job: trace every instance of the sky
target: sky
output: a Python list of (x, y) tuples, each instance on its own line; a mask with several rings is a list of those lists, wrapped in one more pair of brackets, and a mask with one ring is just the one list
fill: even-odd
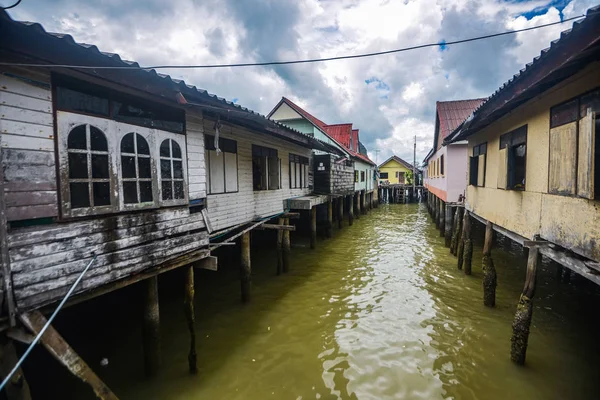
[[(546, 1), (442, 0), (297, 0), (94, 0), (25, 0), (9, 12), (14, 19), (40, 22), (48, 32), (69, 33), (78, 42), (94, 44), (102, 51), (117, 53), (124, 59), (134, 60), (143, 65), (172, 64), (209, 64), (318, 58), (387, 50), (427, 43), (438, 43), (549, 23), (582, 14), (599, 0)], [(417, 162), (421, 161), (433, 144), (436, 101), (443, 101), (488, 97), (536, 56), (564, 31), (572, 26), (572, 21), (559, 25), (478, 42), (436, 47), (370, 58), (298, 65), (194, 70), (164, 70), (160, 71), (265, 115), (285, 96), (328, 124), (352, 122), (360, 131), (360, 140), (367, 148), (371, 159), (380, 163), (394, 154), (412, 163), (414, 136), (417, 140)], [(14, 0), (0, 0), (0, 5), (11, 5)]]

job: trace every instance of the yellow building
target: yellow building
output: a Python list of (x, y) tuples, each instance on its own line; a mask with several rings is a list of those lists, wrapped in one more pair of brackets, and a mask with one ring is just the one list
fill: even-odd
[[(524, 364), (531, 317), (536, 270), (541, 254), (600, 285), (600, 140), (597, 114), (600, 108), (600, 7), (588, 10), (586, 19), (576, 23), (537, 58), (498, 90), (449, 136), (448, 142), (468, 141), (469, 169), (465, 207), (471, 216), (529, 249), (527, 276), (513, 325), (511, 357), (516, 363)], [(492, 240), (483, 261), (484, 285), (484, 300), (490, 288), (495, 292), (496, 276), (489, 252)]]
[(379, 166), (379, 185), (396, 184), (404, 184), (408, 183), (406, 177), (407, 172), (412, 172), (413, 166), (409, 163), (394, 155), (381, 164)]

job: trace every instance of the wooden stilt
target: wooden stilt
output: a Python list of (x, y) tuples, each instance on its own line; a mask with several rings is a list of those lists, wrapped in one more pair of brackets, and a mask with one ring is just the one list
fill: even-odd
[(540, 255), (538, 247), (531, 247), (529, 250), (526, 279), (523, 291), (518, 302), (517, 309), (512, 326), (513, 333), (511, 339), (511, 360), (517, 364), (524, 365), (525, 361), (533, 309), (532, 298), (534, 297), (537, 266), (539, 262)]
[(190, 336), (190, 349), (188, 355), (189, 372), (193, 374), (197, 374), (197, 360), (196, 347), (195, 324), (195, 320), (194, 299), (195, 295), (194, 278), (194, 267), (191, 265), (185, 267), (184, 299), (184, 307), (185, 315)]
[(453, 255), (457, 255), (458, 245), (460, 238), (462, 227), (463, 207), (457, 207), (455, 212), (452, 238), (451, 247), (451, 252)]
[[(4, 391), (7, 400), (32, 400), (28, 383), (21, 368), (20, 367), (6, 385)], [(0, 335), (0, 377), (5, 378), (14, 367), (18, 361), (17, 355), (13, 341), (8, 338), (4, 335)]]
[(342, 197), (338, 199), (338, 229), (342, 229), (343, 225), (344, 204), (345, 198), (345, 197)]
[(464, 262), (463, 268), (466, 275), (471, 275), (472, 271), (472, 262), (473, 244), (471, 236), (471, 220), (470, 215), (467, 211), (464, 216), (466, 216), (464, 221), (465, 227), (464, 248), (464, 252), (463, 256)]
[(158, 289), (158, 276), (154, 276), (147, 279), (143, 282), (145, 286), (144, 311), (144, 319), (143, 336), (145, 372), (147, 376), (152, 377), (158, 373), (160, 366), (161, 353), (160, 336), (160, 319)]
[(360, 218), (361, 213), (360, 194), (362, 193), (358, 192), (357, 192), (355, 196), (355, 205), (356, 209), (355, 210), (355, 218), (358, 219)]
[(497, 276), (493, 261), (491, 254), (494, 233), (493, 224), (489, 221), (487, 221), (484, 241), (482, 265), (483, 275), (483, 279), (484, 305), (490, 307), (495, 307), (495, 297), (497, 282)]
[[(74, 375), (86, 383), (91, 386), (98, 398), (102, 400), (118, 400), (117, 396), (111, 391), (69, 345), (53, 327), (50, 325), (41, 338), (41, 341), (45, 348)], [(46, 318), (38, 311), (33, 311), (19, 316), (24, 325), (33, 333), (37, 335), (47, 322)]]
[(444, 232), (445, 242), (445, 246), (449, 248), (451, 246), (452, 234), (453, 207), (450, 205), (446, 204), (445, 211), (444, 216), (445, 214), (445, 223)]
[(440, 199), (440, 203), (439, 205), (440, 209), (439, 214), (439, 219), (440, 237), (444, 237), (445, 235), (445, 228), (446, 222), (445, 213), (446, 211), (445, 202)]
[(250, 232), (248, 231), (241, 235), (241, 257), (240, 270), (241, 292), (241, 298), (243, 303), (249, 302), (251, 297), (251, 255)]
[(311, 209), (310, 218), (311, 216), (310, 227), (310, 246), (311, 250), (316, 248), (317, 228), (317, 206), (313, 206)]
[(333, 217), (333, 204), (331, 199), (329, 199), (327, 203), (327, 218), (326, 231), (326, 235), (327, 239), (332, 237)]
[[(277, 275), (281, 275), (283, 268), (283, 244), (282, 246), (283, 240), (283, 230), (278, 230), (277, 233), (277, 244), (276, 242), (277, 254), (278, 258), (277, 259), (277, 272), (276, 270)], [(285, 222), (285, 218), (281, 217), (278, 220), (278, 224), (281, 225), (286, 225)]]
[[(283, 241), (282, 245), (283, 249), (283, 272), (285, 273), (289, 272), (290, 266), (291, 244), (290, 235), (290, 231), (283, 231)], [(290, 220), (289, 218), (285, 218), (284, 222), (287, 226)]]
[(458, 251), (457, 258), (458, 256), (457, 265), (459, 270), (462, 270), (463, 266), (464, 247), (466, 235), (465, 234), (466, 221), (469, 217), (468, 216), (468, 212), (466, 209), (463, 211), (462, 228), (462, 229), (460, 237), (458, 244)]
[(348, 212), (348, 216), (349, 226), (351, 226), (353, 225), (354, 215), (353, 208), (354, 210), (353, 201), (353, 195), (349, 195), (348, 197), (347, 195)]
[(437, 197), (435, 197), (434, 200), (434, 216), (433, 214), (434, 223), (439, 230), (439, 218), (440, 206), (439, 208), (440, 199)]

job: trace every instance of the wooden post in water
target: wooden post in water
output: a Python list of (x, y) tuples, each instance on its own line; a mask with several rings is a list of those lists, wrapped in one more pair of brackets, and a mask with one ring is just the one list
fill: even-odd
[(343, 225), (344, 204), (345, 198), (345, 197), (342, 197), (338, 199), (338, 229), (342, 229)]
[(453, 208), (450, 204), (446, 204), (445, 211), (444, 216), (445, 214), (445, 223), (444, 232), (445, 242), (445, 246), (449, 248), (451, 244), (452, 236), (452, 228), (453, 212)]
[(445, 203), (444, 201), (440, 199), (439, 209), (440, 207), (439, 215), (439, 219), (440, 237), (444, 237), (445, 235), (445, 227), (446, 221), (445, 214), (446, 210)]
[[(284, 231), (282, 230), (277, 230), (277, 257), (278, 255), (277, 262), (277, 272), (276, 270), (277, 276), (281, 274), (283, 270), (283, 237)], [(285, 218), (281, 217), (277, 220), (279, 225), (284, 225), (285, 223)]]
[(493, 225), (490, 221), (487, 221), (484, 242), (482, 263), (483, 277), (484, 305), (490, 307), (495, 307), (495, 297), (497, 282), (497, 275), (491, 255), (494, 234)]
[(316, 205), (311, 208), (310, 217), (311, 217), (310, 224), (310, 246), (311, 250), (316, 248), (317, 230), (317, 207)]
[(349, 226), (352, 226), (353, 224), (354, 217), (353, 208), (354, 210), (353, 203), (353, 195), (349, 195), (348, 197), (347, 195), (348, 211), (348, 218)]
[(457, 206), (455, 212), (453, 230), (451, 246), (451, 254), (457, 255), (458, 248), (462, 227), (463, 207)]
[(355, 209), (355, 218), (358, 219), (360, 218), (361, 211), (360, 206), (360, 192), (356, 192), (354, 197)]
[(194, 275), (194, 267), (191, 265), (185, 267), (184, 300), (184, 307), (185, 315), (190, 336), (190, 349), (188, 355), (189, 372), (193, 374), (197, 373), (197, 365), (196, 342), (195, 331), (194, 327), (195, 323), (194, 296), (195, 298)]
[[(7, 400), (31, 400), (31, 396), (29, 386), (27, 381), (25, 378), (22, 368), (19, 368), (5, 386), (4, 392)], [(7, 376), (14, 367), (18, 361), (16, 350), (13, 341), (11, 340), (3, 334), (0, 337), (0, 376), (3, 378)]]
[(465, 241), (465, 235), (466, 221), (469, 217), (468, 216), (468, 211), (464, 208), (463, 213), (462, 226), (460, 238), (458, 244), (458, 251), (457, 258), (458, 256), (457, 265), (459, 270), (462, 270), (463, 266), (464, 247)]
[(463, 258), (464, 262), (463, 268), (466, 275), (471, 275), (472, 271), (472, 262), (473, 244), (471, 236), (471, 220), (470, 215), (467, 211), (465, 214), (466, 216), (464, 224), (465, 224), (464, 250)]
[(241, 299), (243, 303), (249, 302), (251, 297), (251, 254), (250, 231), (243, 233), (241, 237), (241, 253), (240, 272), (241, 294)]
[(441, 200), (436, 196), (434, 200), (434, 213), (433, 220), (434, 218), (434, 223), (439, 230), (440, 207), (440, 202)]
[(144, 311), (143, 340), (144, 356), (145, 372), (147, 376), (152, 377), (156, 375), (160, 367), (160, 319), (158, 289), (158, 276), (154, 276), (143, 281), (145, 291), (144, 296)]
[[(282, 243), (283, 251), (283, 272), (285, 273), (289, 272), (290, 266), (291, 245), (290, 232), (289, 230), (284, 230), (283, 233)], [(284, 218), (284, 225), (290, 225), (290, 218)]]
[(516, 312), (512, 326), (513, 333), (511, 339), (511, 360), (517, 364), (524, 365), (525, 361), (533, 309), (532, 299), (534, 295), (537, 267), (540, 255), (538, 246), (529, 248), (529, 250), (526, 279), (524, 287), (518, 303)]
[(330, 197), (327, 203), (327, 216), (326, 233), (326, 237), (331, 239), (332, 235), (333, 217), (333, 205), (332, 200)]

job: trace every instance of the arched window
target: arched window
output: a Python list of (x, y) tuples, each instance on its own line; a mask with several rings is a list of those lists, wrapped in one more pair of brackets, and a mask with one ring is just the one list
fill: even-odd
[(172, 139), (165, 139), (160, 146), (161, 185), (162, 193), (162, 200), (170, 200), (183, 199), (185, 198), (184, 189), (184, 178), (183, 171), (182, 154), (180, 146)]
[(121, 161), (123, 193), (124, 204), (132, 204), (153, 202), (151, 157), (148, 143), (144, 137), (137, 133), (129, 132), (121, 139)]
[(68, 174), (70, 201), (72, 209), (89, 207), (110, 206), (111, 202), (111, 195), (109, 173), (109, 156), (106, 136), (101, 130), (89, 124), (82, 124), (71, 129), (68, 135), (67, 142), (68, 164)]

